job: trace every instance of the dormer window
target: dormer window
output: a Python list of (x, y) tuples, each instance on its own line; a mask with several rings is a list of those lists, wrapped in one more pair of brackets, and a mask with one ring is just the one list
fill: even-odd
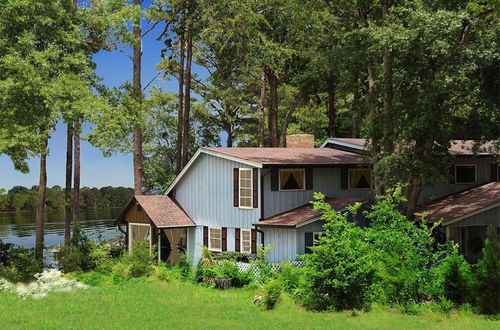
[(461, 184), (476, 183), (476, 165), (472, 164), (473, 165), (456, 165), (455, 168), (455, 183), (457, 184)]
[(279, 185), (280, 191), (296, 191), (305, 190), (305, 169), (279, 169)]
[(373, 185), (372, 178), (372, 169), (364, 169), (358, 168), (360, 169), (349, 169), (348, 176), (349, 176), (348, 181), (350, 190), (363, 189), (371, 189)]

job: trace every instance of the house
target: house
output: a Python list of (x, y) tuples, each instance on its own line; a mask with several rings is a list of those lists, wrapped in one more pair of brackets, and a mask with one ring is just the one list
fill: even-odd
[[(136, 196), (117, 219), (117, 224), (126, 227), (125, 232), (129, 240), (146, 240), (158, 246), (159, 258), (174, 265), (179, 259), (179, 251), (185, 251), (195, 263), (200, 258), (203, 245), (213, 252), (236, 251), (250, 254), (255, 253), (258, 244), (273, 245), (269, 257), (271, 261), (292, 260), (307, 252), (324, 229), (320, 215), (310, 204), (314, 192), (322, 192), (332, 207), (341, 210), (356, 202), (367, 204), (373, 197), (371, 168), (366, 149), (366, 139), (329, 139), (319, 148), (314, 148), (314, 137), (305, 135), (289, 137), (286, 148), (200, 148), (162, 196)], [(467, 233), (457, 237), (457, 228), (473, 225), (483, 210), (487, 222), (478, 222), (478, 227), (488, 223), (499, 225), (499, 200), (494, 191), (499, 183), (489, 186), (484, 184), (498, 180), (498, 167), (489, 153), (475, 155), (466, 148), (471, 146), (471, 141), (457, 141), (457, 147), (449, 150), (456, 156), (453, 181), (434, 187), (426, 188), (423, 201), (433, 200), (436, 204), (425, 204), (425, 211), (439, 216), (440, 212), (432, 213), (444, 205), (458, 205), (448, 215), (459, 209), (463, 210), (460, 217), (447, 220), (451, 227), (445, 231), (449, 239), (467, 239)], [(465, 205), (468, 197), (446, 199), (442, 198), (461, 192), (473, 191), (483, 184), (483, 189), (491, 192), (483, 197), (489, 201), (487, 206), (472, 208)], [(364, 218), (352, 219), (364, 226)]]

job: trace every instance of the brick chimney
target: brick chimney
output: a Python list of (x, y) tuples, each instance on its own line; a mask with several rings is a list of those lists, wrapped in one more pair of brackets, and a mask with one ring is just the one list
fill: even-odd
[(286, 147), (289, 148), (314, 148), (314, 135), (310, 134), (295, 134), (291, 135), (287, 135), (286, 140)]

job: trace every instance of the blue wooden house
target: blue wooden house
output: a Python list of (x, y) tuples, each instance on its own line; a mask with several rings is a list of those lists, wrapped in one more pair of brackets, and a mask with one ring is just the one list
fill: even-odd
[[(301, 136), (300, 145), (289, 143), (287, 148), (200, 148), (162, 196), (136, 196), (116, 221), (122, 227), (129, 240), (148, 240), (151, 245), (157, 244), (160, 258), (173, 264), (178, 263), (180, 250), (186, 252), (195, 263), (200, 258), (203, 245), (213, 252), (236, 251), (248, 254), (255, 253), (258, 244), (273, 246), (269, 257), (271, 261), (294, 260), (308, 251), (323, 230), (319, 212), (313, 209), (310, 203), (314, 192), (320, 192), (327, 196), (326, 200), (334, 209), (341, 210), (356, 202), (369, 203), (373, 196), (373, 184), (370, 161), (367, 157), (366, 141), (362, 139), (327, 139), (320, 148), (313, 148), (313, 137)], [(471, 153), (472, 141), (455, 141), (449, 152), (454, 156), (455, 164), (451, 181), (425, 188), (422, 192), (422, 204), (419, 210), (427, 212), (432, 222), (443, 218), (443, 235), (460, 243), (462, 252), (472, 260), (477, 259), (478, 240), (483, 241), (486, 226), (490, 224), (500, 227), (500, 198), (499, 167), (489, 152)], [(356, 219), (362, 226), (364, 219)]]

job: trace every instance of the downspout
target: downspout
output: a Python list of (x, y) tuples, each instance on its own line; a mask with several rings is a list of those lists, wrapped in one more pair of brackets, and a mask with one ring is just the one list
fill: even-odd
[[(261, 205), (260, 203), (261, 209), (261, 216), (259, 220), (260, 221), (264, 220), (264, 177), (269, 174), (270, 174), (270, 170), (269, 172), (261, 176), (260, 184), (261, 200)], [(264, 238), (265, 236), (263, 231), (259, 229), (255, 226), (257, 232), (261, 234), (261, 243), (263, 247), (265, 246), (264, 242)]]

